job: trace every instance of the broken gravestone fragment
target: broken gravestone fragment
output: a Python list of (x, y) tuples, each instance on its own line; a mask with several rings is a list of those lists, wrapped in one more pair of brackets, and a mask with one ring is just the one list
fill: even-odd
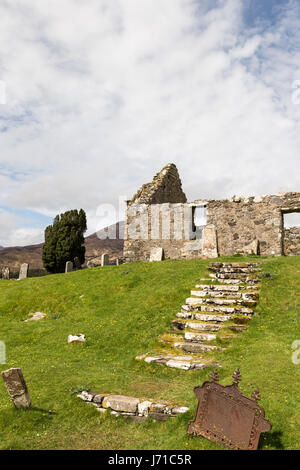
[(86, 341), (86, 338), (84, 334), (72, 335), (71, 333), (68, 337), (68, 343), (81, 343)]
[(25, 322), (33, 321), (37, 321), (42, 319), (46, 317), (46, 314), (41, 312), (37, 312), (30, 314), (31, 316), (30, 318), (25, 320)]
[(3, 379), (8, 392), (16, 408), (29, 408), (32, 406), (26, 383), (24, 377), (20, 368), (11, 368), (1, 373)]
[(156, 261), (162, 261), (164, 258), (164, 252), (163, 248), (159, 247), (160, 248), (152, 248), (150, 253), (150, 257), (149, 261), (151, 262)]

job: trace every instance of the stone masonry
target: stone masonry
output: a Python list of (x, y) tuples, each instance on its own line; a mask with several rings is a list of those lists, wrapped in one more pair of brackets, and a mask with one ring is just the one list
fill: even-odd
[(292, 227), (284, 230), (284, 251), (285, 255), (291, 256), (294, 255), (300, 255), (300, 227)]

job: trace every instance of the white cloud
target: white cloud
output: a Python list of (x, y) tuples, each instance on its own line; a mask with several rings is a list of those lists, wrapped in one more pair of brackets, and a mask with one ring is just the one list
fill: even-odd
[(242, 0), (219, 0), (214, 3), (191, 0), (91, 0), (85, 3), (75, 0), (29, 1), (0, 1), (0, 79), (6, 82), (7, 105), (1, 105), (0, 128), (7, 128), (6, 132), (0, 132), (0, 168), (4, 169), (0, 187), (3, 204), (21, 208), (32, 208), (49, 216), (70, 208), (84, 208), (88, 212), (90, 229), (97, 225), (96, 210), (100, 203), (116, 203), (120, 194), (131, 196), (141, 184), (148, 181), (165, 164), (173, 160), (178, 166), (188, 198), (223, 197), (239, 194), (271, 193), (299, 188), (300, 105), (296, 106), (291, 99), (293, 82), (300, 78), (300, 14), (298, 2), (293, 1), (281, 12), (276, 23), (260, 25), (250, 29), (242, 22)]

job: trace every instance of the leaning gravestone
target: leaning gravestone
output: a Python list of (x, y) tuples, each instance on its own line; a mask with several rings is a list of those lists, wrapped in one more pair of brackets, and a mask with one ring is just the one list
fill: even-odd
[(1, 373), (3, 379), (8, 392), (16, 408), (29, 408), (32, 406), (26, 383), (23, 375), (21, 369), (17, 368), (11, 368)]
[(101, 265), (102, 267), (108, 265), (109, 263), (109, 256), (106, 252), (105, 254), (102, 254), (101, 259)]
[(22, 279), (27, 278), (28, 274), (29, 265), (27, 263), (23, 263), (22, 265), (21, 263), (19, 275), (19, 280)]
[(65, 273), (72, 272), (73, 268), (73, 263), (71, 261), (67, 261), (65, 267)]
[(2, 279), (9, 280), (10, 276), (10, 272), (9, 267), (5, 267), (3, 268), (2, 269)]
[(162, 261), (164, 257), (164, 252), (163, 248), (159, 248), (161, 247), (157, 248), (152, 248), (150, 254), (150, 262), (155, 261)]

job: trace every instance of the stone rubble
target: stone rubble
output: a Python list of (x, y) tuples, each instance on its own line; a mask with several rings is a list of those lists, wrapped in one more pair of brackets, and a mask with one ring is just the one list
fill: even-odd
[(110, 410), (111, 414), (117, 417), (117, 416), (122, 415), (126, 417), (129, 417), (135, 421), (142, 422), (150, 416), (153, 420), (164, 420), (169, 418), (173, 418), (179, 415), (187, 412), (189, 408), (183, 406), (173, 405), (163, 402), (156, 402), (152, 399), (142, 400), (134, 397), (121, 395), (108, 395), (95, 393), (88, 391), (82, 391), (77, 397), (86, 402), (94, 405), (98, 411), (103, 412)]
[(68, 337), (68, 343), (82, 343), (86, 341), (86, 338), (84, 334), (80, 334), (74, 335), (70, 334)]

